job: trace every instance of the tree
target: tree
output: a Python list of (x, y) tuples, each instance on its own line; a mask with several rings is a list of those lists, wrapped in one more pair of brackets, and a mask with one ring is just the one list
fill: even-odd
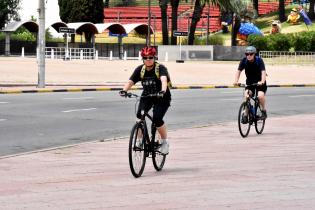
[(72, 22), (86, 22), (99, 23), (103, 23), (104, 17), (104, 4), (103, 0), (77, 0), (73, 1), (65, 0), (58, 0), (59, 8), (59, 12), (61, 20), (67, 23)]
[(203, 9), (204, 8), (206, 3), (210, 4), (211, 3), (217, 5), (218, 5), (222, 8), (220, 9), (225, 8), (227, 11), (230, 7), (231, 9), (231, 2), (233, 2), (234, 1), (226, 0), (195, 0), (195, 4), (191, 22), (188, 40), (188, 45), (193, 45), (195, 35), (196, 27), (201, 17)]
[(109, 7), (109, 0), (105, 0), (104, 3), (104, 7), (107, 8)]
[(315, 6), (315, 0), (309, 0), (309, 4), (310, 2), (309, 6), (309, 10), (308, 15), (311, 20), (314, 20), (315, 18), (314, 8)]
[[(59, 8), (59, 12), (61, 20), (67, 23), (72, 22), (86, 22), (99, 23), (103, 23), (104, 19), (104, 4), (103, 0), (77, 0), (73, 1), (65, 0), (58, 0)], [(85, 38), (87, 42), (91, 42), (92, 34), (90, 33), (85, 33)]]
[(172, 28), (171, 39), (171, 43), (172, 45), (176, 45), (177, 43), (177, 39), (173, 34), (173, 32), (177, 30), (177, 22), (178, 16), (177, 18), (178, 12), (179, 0), (170, 0), (172, 9)]
[(168, 41), (169, 36), (168, 35), (168, 19), (167, 15), (168, 1), (170, 0), (159, 0), (159, 4), (161, 11), (162, 27), (163, 46), (164, 45), (168, 45), (169, 43), (169, 39)]
[(0, 3), (0, 29), (4, 27), (6, 23), (10, 21), (11, 19), (16, 20), (20, 19), (17, 12), (19, 8), (19, 4), (20, 0), (1, 0)]
[(279, 21), (282, 22), (286, 21), (285, 12), (285, 0), (279, 0)]
[(257, 14), (258, 17), (259, 15), (259, 1), (257, 0), (253, 0), (253, 7)]

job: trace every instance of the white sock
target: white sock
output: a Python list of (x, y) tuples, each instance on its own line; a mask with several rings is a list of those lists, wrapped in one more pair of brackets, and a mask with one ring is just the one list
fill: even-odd
[(163, 144), (163, 143), (167, 143), (167, 139), (160, 139), (160, 143)]

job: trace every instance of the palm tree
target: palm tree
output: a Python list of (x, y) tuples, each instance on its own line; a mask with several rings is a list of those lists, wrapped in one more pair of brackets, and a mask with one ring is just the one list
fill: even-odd
[(257, 0), (252, 0), (253, 2), (253, 7), (257, 14), (257, 18), (259, 15), (259, 1)]
[(170, 0), (170, 1), (172, 8), (172, 28), (171, 39), (171, 43), (172, 45), (176, 45), (177, 44), (177, 40), (175, 36), (173, 35), (173, 31), (176, 31), (177, 29), (177, 16), (178, 12), (179, 0)]
[(309, 6), (309, 10), (308, 15), (311, 20), (314, 20), (315, 18), (314, 8), (315, 4), (315, 0), (309, 0), (309, 4), (310, 2)]
[(168, 45), (169, 43), (168, 37), (169, 39), (168, 32), (168, 20), (167, 15), (168, 1), (170, 0), (159, 0), (159, 4), (161, 11), (162, 27), (162, 35), (163, 45)]
[(279, 21), (282, 22), (286, 21), (285, 12), (285, 0), (279, 0)]
[(220, 9), (224, 8), (227, 9), (227, 10), (232, 8), (230, 3), (234, 1), (224, 0), (195, 0), (195, 4), (190, 27), (188, 41), (188, 45), (193, 45), (194, 41), (195, 33), (197, 24), (201, 18), (202, 12), (206, 4), (206, 3), (211, 4), (219, 5), (222, 8)]

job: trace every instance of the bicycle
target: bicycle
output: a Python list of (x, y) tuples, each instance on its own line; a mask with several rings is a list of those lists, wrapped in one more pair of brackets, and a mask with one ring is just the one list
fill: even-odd
[[(252, 124), (253, 126), (254, 123), (257, 134), (262, 134), (263, 130), (264, 130), (265, 122), (266, 119), (262, 117), (262, 112), (258, 98), (257, 94), (256, 90), (254, 95), (253, 93), (252, 96), (248, 97), (241, 105), (239, 109), (238, 118), (238, 125), (239, 131), (242, 137), (244, 138), (248, 136), (251, 126)], [(248, 85), (239, 84), (240, 87), (259, 86), (257, 85), (259, 84), (255, 83), (254, 84)]]
[[(144, 170), (147, 157), (152, 157), (153, 165), (156, 171), (161, 171), (165, 163), (166, 158), (166, 154), (163, 154), (157, 150), (162, 146), (160, 145), (156, 138), (156, 128), (153, 122), (153, 118), (146, 112), (142, 110), (141, 115), (140, 121), (136, 122), (131, 131), (129, 143), (129, 147), (128, 151), (129, 157), (129, 164), (132, 175), (136, 178), (140, 177)], [(131, 98), (137, 98), (136, 106), (140, 99), (140, 98), (149, 97), (155, 97), (159, 94), (151, 94), (147, 96), (139, 96), (135, 94), (131, 93), (127, 93), (126, 97)], [(151, 139), (150, 137), (146, 119), (149, 119), (151, 122)]]

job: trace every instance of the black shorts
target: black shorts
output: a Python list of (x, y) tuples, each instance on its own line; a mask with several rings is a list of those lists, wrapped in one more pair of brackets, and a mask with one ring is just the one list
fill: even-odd
[(254, 95), (258, 93), (258, 91), (261, 91), (265, 93), (263, 94), (266, 94), (267, 88), (267, 86), (265, 82), (263, 85), (259, 86), (250, 86), (245, 88), (245, 89), (250, 90), (253, 94)]
[(154, 122), (156, 127), (161, 127), (164, 123), (163, 118), (167, 111), (170, 105), (170, 100), (161, 99), (157, 98), (141, 98), (140, 102), (138, 107), (137, 116), (140, 120), (141, 116), (141, 110), (144, 110), (148, 112), (153, 106), (153, 122)]

